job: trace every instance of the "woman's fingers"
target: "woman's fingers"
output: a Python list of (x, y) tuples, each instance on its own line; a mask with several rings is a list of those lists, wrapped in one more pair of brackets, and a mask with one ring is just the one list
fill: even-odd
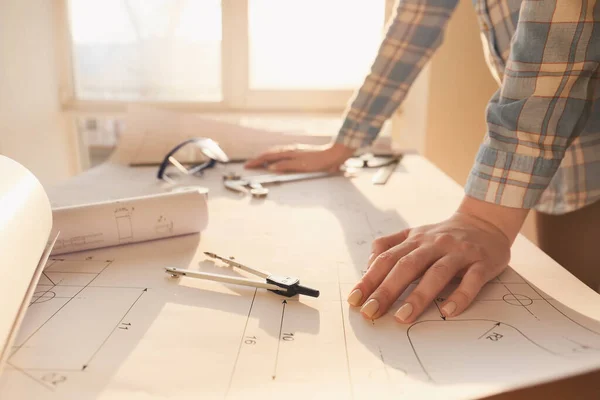
[[(423, 274), (426, 269), (442, 255), (440, 249), (430, 245), (423, 245), (404, 255), (396, 254), (394, 266), (382, 281), (369, 295), (368, 291), (363, 293), (369, 297), (361, 308), (361, 312), (365, 318), (376, 319), (388, 310), (390, 307), (413, 281)], [(374, 270), (379, 269), (376, 260), (371, 269)], [(413, 243), (408, 241), (407, 246)]]
[(281, 160), (271, 163), (268, 167), (269, 171), (282, 172), (291, 172), (295, 171), (300, 172), (309, 172), (313, 171), (318, 170), (318, 166), (308, 162), (305, 159), (302, 155), (297, 155), (297, 156)]
[(246, 162), (245, 168), (259, 168), (263, 167), (267, 164), (287, 159), (299, 153), (295, 150), (283, 150), (279, 149), (277, 150), (272, 150), (262, 154), (257, 157)]
[(396, 312), (395, 317), (398, 322), (405, 323), (411, 323), (426, 309), (459, 271), (468, 265), (467, 259), (460, 253), (452, 253), (442, 257), (429, 267), (414, 290), (410, 294)]
[(455, 276), (464, 274), (461, 282), (458, 287), (441, 306), (441, 311), (444, 316), (451, 317), (462, 313), (472, 302), (484, 284), (497, 275), (506, 267), (510, 258), (510, 242), (505, 234), (493, 224), (482, 223), (481, 219), (470, 215), (457, 212), (450, 218), (439, 223), (421, 226), (378, 239), (374, 242), (368, 270), (363, 278), (357, 285), (348, 300), (353, 306), (362, 305), (361, 312), (367, 318), (377, 318), (384, 313), (417, 277), (423, 277), (396, 312), (395, 317), (399, 322), (413, 322), (429, 307), (431, 303)]
[(345, 146), (340, 144), (335, 144), (324, 146), (318, 146), (295, 144), (296, 145), (281, 147), (268, 151), (249, 161), (245, 165), (246, 168), (251, 168), (264, 167), (268, 165), (271, 171), (282, 172), (289, 172), (296, 171), (300, 172), (329, 171), (334, 172), (339, 171), (340, 167), (345, 161), (349, 157), (354, 153), (354, 149)]
[(369, 258), (367, 268), (368, 269), (376, 258), (382, 253), (402, 243), (407, 239), (409, 234), (409, 230), (407, 229), (391, 235), (382, 237), (375, 239), (372, 245), (372, 252)]
[(499, 274), (502, 270), (496, 270), (487, 265), (483, 262), (477, 262), (470, 267), (465, 273), (459, 285), (443, 304), (441, 308), (442, 314), (446, 317), (452, 317), (460, 314), (470, 305), (485, 284)]
[(397, 261), (418, 247), (418, 244), (413, 242), (406, 242), (395, 246), (382, 253), (372, 262), (371, 266), (366, 272), (351, 292), (348, 298), (348, 302), (353, 306), (361, 306), (365, 301), (382, 282), (395, 265)]

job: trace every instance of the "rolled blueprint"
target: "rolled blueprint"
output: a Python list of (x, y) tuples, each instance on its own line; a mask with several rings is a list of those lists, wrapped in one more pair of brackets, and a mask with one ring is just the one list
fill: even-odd
[(53, 209), (53, 233), (59, 233), (52, 255), (152, 240), (200, 232), (207, 227), (208, 217), (206, 194), (198, 190), (184, 191), (137, 197), (83, 205), (57, 208)]

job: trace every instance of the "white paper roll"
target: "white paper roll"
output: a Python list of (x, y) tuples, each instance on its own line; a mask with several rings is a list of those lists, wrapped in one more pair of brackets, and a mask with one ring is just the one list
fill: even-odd
[(90, 204), (53, 209), (53, 233), (60, 233), (52, 255), (158, 239), (199, 232), (206, 228), (208, 222), (207, 195), (199, 190), (189, 190)]

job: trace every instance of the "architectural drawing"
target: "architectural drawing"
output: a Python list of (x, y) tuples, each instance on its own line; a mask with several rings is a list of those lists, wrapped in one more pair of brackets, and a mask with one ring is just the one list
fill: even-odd
[[(82, 371), (93, 358), (106, 340), (114, 331), (122, 326), (122, 320), (130, 308), (147, 290), (139, 288), (94, 286), (94, 282), (103, 271), (111, 265), (112, 260), (97, 260), (90, 257), (86, 259), (50, 259), (31, 301), (29, 311), (15, 343), (9, 362), (12, 367), (27, 374), (43, 385), (60, 383), (66, 380), (65, 371)], [(68, 331), (64, 331), (65, 323), (71, 320), (77, 320), (81, 323), (70, 325)], [(64, 349), (72, 349), (67, 354)]]
[(117, 226), (119, 243), (127, 243), (133, 241), (133, 237), (132, 214), (135, 208), (121, 207), (116, 209), (114, 213)]
[[(473, 363), (484, 363), (495, 358), (502, 359), (517, 352), (521, 355), (520, 368), (538, 368), (549, 363), (560, 363), (562, 360), (580, 356), (597, 356), (600, 349), (600, 328), (597, 323), (587, 325), (574, 319), (561, 310), (554, 300), (550, 298), (509, 269), (502, 275), (486, 285), (478, 299), (469, 312), (455, 318), (446, 320), (439, 314), (439, 318), (431, 319), (422, 318), (407, 328), (407, 337), (423, 371), (431, 381), (438, 383), (450, 383), (466, 372), (458, 365), (450, 370), (439, 367), (460, 359), (459, 354), (469, 353)], [(485, 374), (493, 373), (498, 380), (513, 372), (513, 367), (508, 363), (491, 363)], [(449, 340), (458, 345), (449, 346), (444, 352), (430, 352), (428, 344), (433, 340)], [(491, 319), (485, 315), (504, 315), (502, 319)], [(441, 297), (435, 301), (438, 313), (439, 304), (445, 300)], [(520, 321), (524, 321), (523, 328), (519, 328)], [(551, 330), (553, 335), (547, 335), (546, 330)]]
[(80, 248), (87, 246), (94, 245), (100, 245), (103, 241), (103, 233), (92, 233), (85, 235), (79, 235), (67, 238), (61, 237), (57, 239), (55, 244), (54, 249), (58, 251), (76, 251)]
[(60, 234), (57, 244), (53, 250), (52, 256), (73, 252), (140, 242), (202, 231), (207, 225), (207, 214), (206, 193), (193, 189), (112, 200), (79, 205), (58, 207), (53, 210), (53, 231)]
[[(462, 188), (440, 177), (432, 165), (408, 155), (392, 178), (394, 184), (374, 187), (367, 172), (351, 179), (337, 178), (299, 182), (289, 187), (275, 187), (265, 200), (241, 199), (222, 188), (222, 171), (241, 171), (242, 165), (218, 166), (201, 180), (210, 190), (210, 226), (207, 230), (208, 208), (204, 195), (180, 193), (160, 198), (144, 198), (125, 204), (91, 202), (100, 199), (86, 198), (94, 209), (63, 209), (63, 226), (72, 230), (68, 237), (103, 231), (104, 246), (134, 237), (126, 246), (116, 246), (63, 255), (51, 259), (32, 298), (0, 382), (0, 398), (48, 400), (151, 399), (282, 399), (362, 399), (435, 398), (449, 400), (481, 397), (600, 369), (600, 323), (564, 306), (568, 303), (587, 315), (597, 316), (597, 296), (521, 237), (513, 244), (512, 263), (522, 274), (546, 290), (541, 291), (510, 268), (484, 286), (473, 304), (461, 315), (444, 320), (439, 308), (458, 283), (453, 281), (412, 325), (401, 325), (392, 317), (414, 284), (381, 319), (367, 320), (345, 300), (364, 270), (373, 239), (403, 229), (439, 221), (451, 214), (462, 197)], [(204, 256), (204, 251), (231, 256), (245, 265), (300, 278), (302, 283), (320, 290), (320, 298), (285, 298), (264, 290), (182, 277), (174, 280), (164, 270), (170, 267), (249, 277)], [(102, 180), (95, 174), (80, 194), (96, 191), (114, 197), (122, 190), (144, 193), (156, 189), (155, 168), (121, 168)], [(79, 223), (93, 215), (100, 229)], [(169, 230), (173, 220), (173, 234), (166, 240), (162, 232)]]
[(165, 235), (172, 234), (173, 232), (173, 221), (162, 215), (160, 215), (157, 220), (155, 226), (155, 232), (160, 235)]
[[(423, 391), (446, 393), (453, 388), (466, 396), (473, 381), (488, 385), (500, 384), (514, 377), (514, 364), (533, 377), (539, 370), (541, 378), (554, 365), (558, 374), (563, 367), (600, 356), (600, 325), (572, 313), (509, 269), (486, 285), (473, 305), (463, 315), (445, 320), (438, 306), (454, 287), (449, 287), (414, 324), (406, 326), (395, 323), (391, 313), (375, 321), (367, 321), (344, 300), (354, 280), (321, 282), (322, 298), (286, 299), (266, 291), (242, 287), (233, 288), (213, 282), (173, 280), (168, 277), (160, 260), (152, 264), (167, 247), (158, 243), (141, 245), (138, 254), (146, 254), (146, 260), (104, 258), (108, 251), (71, 255), (50, 260), (29, 306), (29, 310), (0, 383), (0, 393), (45, 400), (67, 396), (80, 399), (95, 398), (99, 392), (114, 390), (110, 383), (117, 377), (143, 382), (176, 397), (190, 391), (201, 393), (207, 398), (240, 398), (277, 392), (293, 386), (296, 394), (331, 393), (343, 398), (364, 398), (375, 389), (390, 397)], [(177, 376), (167, 380), (160, 379), (166, 364), (183, 363)], [(208, 271), (224, 270), (223, 266), (203, 261), (199, 267)], [(189, 324), (197, 320), (211, 323)], [(11, 378), (12, 385), (1, 384)], [(340, 263), (339, 270), (348, 268)]]

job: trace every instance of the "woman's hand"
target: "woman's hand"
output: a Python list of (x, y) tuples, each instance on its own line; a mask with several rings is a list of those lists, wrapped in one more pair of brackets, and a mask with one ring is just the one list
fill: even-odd
[(338, 143), (330, 145), (321, 146), (297, 145), (272, 149), (247, 162), (245, 168), (259, 168), (267, 166), (269, 170), (277, 172), (289, 172), (296, 171), (300, 172), (329, 171), (333, 172), (338, 171), (340, 167), (354, 152), (355, 150)]
[(396, 320), (403, 323), (412, 323), (428, 307), (454, 276), (463, 276), (458, 288), (441, 305), (442, 314), (446, 317), (453, 317), (463, 312), (474, 299), (485, 283), (499, 275), (508, 264), (510, 257), (510, 248), (527, 214), (527, 210), (506, 208), (467, 197), (457, 212), (447, 220), (439, 223), (406, 230), (375, 240), (367, 271), (349, 295), (348, 302), (353, 306), (362, 306), (361, 312), (367, 319), (375, 319), (383, 315), (413, 281), (420, 277), (420, 282), (395, 313)]

